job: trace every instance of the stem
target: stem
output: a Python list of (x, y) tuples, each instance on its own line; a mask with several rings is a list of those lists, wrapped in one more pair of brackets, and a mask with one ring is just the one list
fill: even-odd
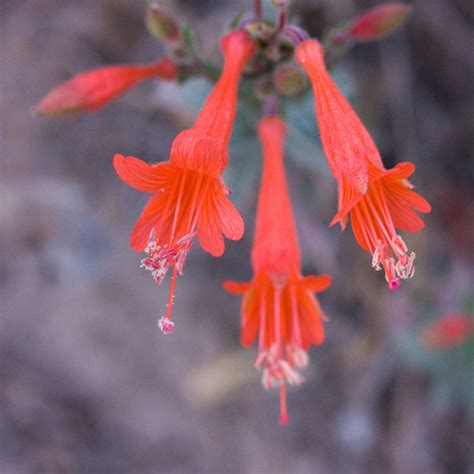
[(254, 3), (254, 7), (256, 19), (259, 20), (262, 16), (262, 0), (255, 0)]
[(279, 15), (278, 26), (276, 31), (277, 33), (281, 31), (283, 29), (286, 24), (287, 20), (287, 10), (285, 9), (281, 11)]
[(286, 9), (280, 11), (277, 26), (271, 36), (268, 42), (270, 44), (274, 42), (278, 35), (284, 28), (286, 26), (287, 20), (287, 9), (285, 8)]

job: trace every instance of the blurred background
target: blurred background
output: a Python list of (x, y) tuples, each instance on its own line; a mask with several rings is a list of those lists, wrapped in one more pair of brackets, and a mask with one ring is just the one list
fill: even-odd
[[(277, 426), (278, 393), (264, 391), (252, 363), (257, 351), (239, 347), (240, 300), (222, 291), (222, 280), (247, 280), (252, 276), (249, 258), (260, 170), (260, 153), (252, 130), (258, 115), (244, 104), (240, 107), (225, 179), (248, 226), (243, 241), (227, 244), (225, 256), (214, 260), (194, 245), (183, 277), (178, 281), (174, 313), (176, 332), (165, 338), (156, 326), (167, 297), (167, 287), (157, 288), (147, 272), (139, 269), (139, 256), (129, 248), (129, 232), (148, 197), (120, 183), (110, 163), (116, 152), (153, 162), (167, 159), (173, 136), (191, 123), (210, 86), (205, 80), (189, 81), (184, 87), (148, 81), (99, 112), (68, 119), (34, 118), (30, 110), (48, 90), (79, 72), (106, 64), (148, 62), (166, 53), (164, 47), (148, 34), (143, 23), (145, 0), (2, 0), (0, 4), (0, 117), (0, 473), (5, 474), (42, 473), (340, 473), (461, 474), (474, 472), (474, 340), (450, 343), (441, 322), (453, 315), (473, 315), (474, 241), (473, 3), (469, 0), (413, 0), (413, 15), (405, 28), (381, 42), (356, 46), (334, 65), (333, 75), (377, 140), (387, 167), (402, 161), (413, 161), (417, 168), (413, 181), (434, 207), (421, 233), (405, 236), (409, 247), (417, 252), (417, 275), (396, 291), (388, 291), (382, 275), (371, 270), (369, 256), (358, 247), (350, 231), (327, 228), (336, 206), (336, 190), (318, 143), (311, 95), (300, 98), (288, 107), (289, 135), (287, 169), (304, 258), (304, 273), (330, 273), (335, 284), (319, 298), (329, 317), (326, 344), (311, 350), (305, 385), (289, 391), (290, 426)], [(250, 1), (179, 0), (166, 2), (194, 28), (201, 56), (215, 60), (217, 41), (237, 12), (250, 7)], [(317, 37), (328, 27), (382, 2), (365, 0), (294, 0), (291, 16)]]

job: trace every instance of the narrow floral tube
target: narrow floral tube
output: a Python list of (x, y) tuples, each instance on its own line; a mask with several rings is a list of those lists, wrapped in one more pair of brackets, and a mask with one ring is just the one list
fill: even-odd
[(205, 103), (193, 127), (178, 134), (172, 144), (169, 161), (149, 165), (138, 158), (115, 155), (113, 163), (117, 173), (124, 182), (138, 190), (152, 194), (131, 234), (131, 247), (138, 252), (145, 251), (147, 255), (142, 261), (142, 266), (150, 271), (156, 283), (161, 284), (170, 268), (172, 273), (167, 313), (158, 322), (164, 333), (171, 333), (175, 325), (170, 319), (177, 275), (182, 275), (186, 258), (196, 234), (200, 245), (207, 252), (216, 257), (224, 253), (224, 236), (232, 240), (240, 240), (244, 231), (244, 222), (228, 197), (230, 190), (225, 186), (221, 175), (228, 161), (228, 146), (237, 106), (238, 83), (245, 64), (255, 52), (255, 44), (243, 31), (235, 30), (223, 37), (222, 44), (225, 60), (221, 76)]
[(166, 58), (152, 64), (137, 66), (131, 65), (107, 66), (78, 74), (68, 81), (51, 90), (40, 102), (35, 109), (35, 113), (40, 115), (59, 116), (69, 115), (97, 110), (126, 92), (143, 80), (151, 78), (159, 78), (165, 80), (175, 80), (177, 75), (177, 68), (173, 61)]
[(324, 339), (324, 328), (322, 322), (326, 317), (313, 293), (322, 292), (330, 286), (332, 279), (327, 275), (311, 275), (303, 277), (301, 273), (301, 256), (295, 223), (285, 175), (283, 150), (286, 128), (284, 121), (279, 116), (270, 116), (261, 119), (258, 130), (263, 149), (264, 163), (258, 203), (252, 258), (254, 277), (249, 283), (224, 282), (224, 288), (231, 293), (243, 295), (241, 315), (241, 344), (246, 347), (250, 347), (258, 336), (258, 354), (255, 365), (262, 373), (262, 383), (265, 389), (280, 388), (280, 424), (288, 424), (288, 416), (286, 404), (286, 384), (297, 385), (304, 381), (301, 371), (308, 365), (308, 351), (311, 345), (320, 345)]
[(306, 71), (311, 82), (315, 98), (315, 105), (322, 144), (330, 168), (338, 184), (338, 211), (330, 225), (339, 223), (344, 230), (349, 215), (356, 240), (363, 249), (370, 252), (372, 256), (372, 266), (377, 270), (384, 269), (389, 288), (393, 289), (399, 286), (400, 280), (412, 277), (415, 271), (415, 252), (409, 252), (397, 229), (415, 233), (424, 227), (424, 223), (416, 212), (427, 213), (431, 211), (431, 207), (425, 199), (413, 191), (413, 186), (407, 179), (415, 170), (414, 164), (407, 162), (398, 164), (393, 169), (387, 170), (384, 166), (377, 148), (368, 132), (346, 99), (334, 83), (325, 66), (323, 48), (317, 40), (310, 39), (298, 44), (295, 53), (296, 59)]

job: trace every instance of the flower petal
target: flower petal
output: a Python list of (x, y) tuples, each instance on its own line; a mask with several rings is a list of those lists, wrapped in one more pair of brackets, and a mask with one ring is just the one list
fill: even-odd
[(258, 300), (259, 292), (255, 289), (246, 293), (243, 299), (241, 312), (242, 316), (240, 340), (243, 347), (250, 347), (256, 339), (259, 327), (258, 304)]
[(224, 194), (221, 185), (214, 194), (214, 203), (219, 221), (219, 226), (226, 237), (231, 240), (240, 240), (244, 233), (245, 228), (243, 219), (238, 211), (231, 202)]
[(310, 293), (305, 290), (301, 289), (298, 293), (299, 312), (302, 324), (302, 333), (303, 339), (306, 344), (312, 344), (319, 345), (324, 341), (325, 333), (324, 327), (322, 321), (324, 314), (316, 298)]
[(251, 287), (251, 283), (245, 282), (247, 283), (240, 283), (232, 281), (226, 281), (224, 282), (223, 283), (223, 288), (228, 292), (232, 294), (237, 294), (235, 295), (243, 294), (248, 291)]
[(327, 289), (332, 283), (332, 276), (325, 274), (317, 276), (313, 275), (306, 276), (301, 279), (301, 283), (306, 290), (314, 293), (318, 293), (323, 291)]
[(173, 141), (170, 157), (171, 162), (180, 167), (199, 172), (214, 177), (218, 178), (222, 169), (224, 156), (224, 151), (217, 141), (210, 138), (198, 130), (193, 128), (180, 132)]
[(216, 257), (218, 257), (222, 255), (225, 249), (224, 241), (221, 230), (218, 224), (218, 216), (210, 203), (209, 199), (206, 199), (197, 224), (198, 239), (201, 246), (205, 251)]
[[(148, 202), (143, 210), (132, 231), (130, 238), (130, 242), (131, 246), (135, 251), (139, 252), (144, 250), (148, 243), (151, 230), (160, 224), (161, 217), (166, 203), (166, 195), (160, 194), (154, 194)], [(166, 228), (169, 227), (169, 223), (165, 222), (158, 231), (160, 235), (157, 235), (157, 240), (161, 236)]]
[(125, 157), (120, 154), (116, 154), (113, 159), (113, 163), (115, 170), (121, 179), (127, 184), (135, 189), (145, 192), (157, 192), (163, 187), (169, 184), (169, 180), (173, 173), (173, 166), (169, 163), (161, 163), (152, 165), (132, 156)]

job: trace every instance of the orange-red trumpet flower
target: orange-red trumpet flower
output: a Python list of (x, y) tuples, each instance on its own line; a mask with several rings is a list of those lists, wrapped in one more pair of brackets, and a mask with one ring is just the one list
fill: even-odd
[(193, 127), (180, 133), (173, 142), (168, 162), (148, 164), (136, 158), (114, 155), (114, 168), (122, 180), (137, 190), (153, 194), (137, 222), (131, 234), (131, 247), (139, 252), (144, 250), (148, 255), (142, 261), (142, 266), (149, 270), (158, 284), (162, 282), (168, 270), (173, 268), (167, 314), (158, 323), (164, 333), (171, 333), (175, 325), (170, 318), (177, 274), (181, 273), (195, 233), (202, 248), (214, 256), (220, 256), (224, 251), (223, 235), (232, 240), (240, 240), (244, 231), (244, 221), (227, 196), (230, 192), (221, 177), (228, 160), (228, 144), (236, 111), (238, 83), (244, 66), (255, 51), (255, 44), (244, 31), (236, 30), (223, 37), (222, 43), (225, 59), (223, 70), (220, 78), (203, 107)]
[(421, 230), (425, 225), (416, 212), (429, 213), (431, 208), (428, 202), (413, 191), (413, 187), (407, 178), (414, 172), (415, 166), (409, 162), (397, 164), (392, 170), (385, 169), (378, 150), (368, 132), (348, 102), (332, 80), (325, 66), (323, 48), (316, 39), (308, 39), (297, 45), (295, 56), (309, 76), (315, 97), (315, 103), (321, 140), (331, 171), (338, 183), (338, 211), (331, 224), (339, 223), (344, 230), (349, 214), (355, 237), (360, 246), (372, 254), (372, 266), (377, 270), (384, 269), (386, 279), (390, 288), (399, 287), (400, 280), (412, 277), (415, 271), (414, 263), (415, 253), (409, 252), (397, 229), (413, 232)]
[(302, 277), (301, 272), (301, 257), (296, 228), (287, 186), (283, 160), (283, 152), (286, 127), (282, 119), (277, 116), (262, 118), (257, 131), (263, 147), (264, 163), (258, 205), (252, 259), (254, 279), (247, 283), (225, 282), (224, 289), (235, 294), (243, 294), (242, 311), (241, 342), (244, 347), (250, 346), (258, 336), (258, 355), (255, 365), (262, 370), (262, 384), (267, 389), (280, 387), (280, 423), (285, 425), (288, 421), (286, 402), (286, 383), (299, 384), (304, 380), (300, 372), (308, 363), (307, 352), (312, 344), (319, 345), (324, 341), (324, 328), (322, 322), (326, 317), (313, 293), (324, 291), (331, 283), (331, 277), (327, 275)]

